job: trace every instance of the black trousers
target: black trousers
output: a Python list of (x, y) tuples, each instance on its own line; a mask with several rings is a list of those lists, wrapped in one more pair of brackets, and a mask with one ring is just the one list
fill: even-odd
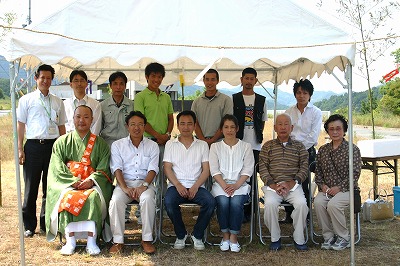
[(22, 207), (23, 219), (25, 230), (30, 230), (34, 233), (37, 226), (36, 208), (36, 204), (40, 182), (42, 179), (42, 202), (40, 216), (40, 228), (45, 230), (45, 207), (46, 201), (47, 179), (48, 169), (54, 140), (47, 141), (43, 144), (36, 140), (27, 140), (24, 147), (25, 157), (25, 162), (23, 166), (23, 173), (25, 185), (23, 206)]

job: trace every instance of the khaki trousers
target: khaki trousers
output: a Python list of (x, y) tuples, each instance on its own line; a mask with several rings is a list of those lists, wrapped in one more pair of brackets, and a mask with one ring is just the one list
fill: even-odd
[[(132, 199), (117, 185), (114, 190), (109, 206), (110, 224), (112, 234), (114, 243), (124, 243), (125, 219), (125, 210), (128, 203), (132, 202)], [(156, 208), (155, 191), (155, 187), (151, 184), (147, 190), (142, 193), (139, 200), (140, 210), (142, 222), (142, 241), (153, 241), (153, 236), (152, 234), (154, 225)], [(128, 187), (138, 187), (145, 181), (141, 180), (136, 180), (134, 181), (126, 181)]]
[(314, 206), (316, 213), (319, 225), (322, 229), (322, 234), (325, 240), (327, 240), (334, 236), (335, 234), (343, 238), (348, 241), (350, 240), (348, 228), (346, 226), (346, 217), (344, 211), (349, 205), (349, 192), (338, 192), (335, 196), (330, 199), (326, 198), (325, 193), (319, 192), (318, 193), (314, 200)]
[(306, 220), (308, 212), (308, 208), (306, 199), (303, 190), (300, 184), (295, 190), (290, 192), (285, 198), (277, 194), (274, 190), (269, 190), (265, 185), (262, 189), (264, 193), (264, 199), (265, 203), (264, 208), (264, 220), (266, 225), (270, 232), (271, 236), (271, 241), (274, 242), (278, 241), (280, 238), (281, 232), (279, 224), (279, 210), (278, 208), (283, 199), (293, 205), (294, 209), (290, 217), (293, 219), (293, 225), (294, 229), (293, 238), (296, 243), (300, 245), (305, 244), (304, 229), (306, 225)]

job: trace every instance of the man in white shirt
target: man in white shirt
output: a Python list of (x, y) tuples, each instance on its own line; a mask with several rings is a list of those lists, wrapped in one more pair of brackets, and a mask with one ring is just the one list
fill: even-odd
[[(45, 211), (48, 169), (53, 145), (54, 141), (61, 135), (66, 133), (65, 127), (66, 117), (64, 105), (61, 99), (49, 92), (52, 81), (54, 77), (55, 71), (53, 67), (49, 65), (41, 65), (36, 72), (34, 78), (37, 84), (37, 89), (34, 91), (21, 97), (17, 112), (18, 122), (17, 126), (18, 140), (19, 164), (23, 166), (23, 172), (25, 185), (24, 200), (22, 208), (25, 231), (24, 235), (27, 237), (32, 237), (37, 226), (36, 205), (40, 180), (42, 180), (42, 204), (40, 216), (40, 230), (46, 232), (45, 221)], [(27, 142), (23, 145), (25, 131)]]
[(167, 213), (173, 224), (175, 233), (177, 237), (174, 246), (175, 249), (183, 249), (188, 235), (182, 219), (180, 204), (189, 203), (194, 203), (201, 206), (199, 214), (191, 236), (195, 250), (202, 250), (205, 248), (202, 240), (204, 232), (208, 225), (216, 205), (215, 199), (208, 190), (203, 187), (210, 174), (209, 167), (209, 151), (208, 144), (204, 141), (194, 138), (193, 133), (196, 123), (196, 114), (192, 111), (183, 111), (177, 115), (177, 127), (180, 132), (180, 136), (176, 139), (170, 140), (166, 143), (164, 157), (164, 171), (170, 183), (165, 196), (165, 205)]
[(155, 248), (152, 243), (153, 239), (152, 232), (154, 224), (156, 206), (155, 193), (156, 189), (152, 183), (159, 170), (158, 166), (159, 156), (159, 148), (157, 143), (143, 136), (147, 119), (140, 111), (132, 111), (126, 118), (126, 124), (129, 134), (129, 136), (116, 141), (111, 145), (111, 160), (110, 165), (111, 171), (117, 179), (117, 185), (114, 191), (109, 205), (110, 223), (114, 244), (110, 249), (109, 253), (119, 253), (123, 250), (125, 224), (124, 220), (126, 207), (128, 203), (135, 201), (139, 202), (142, 222), (142, 245), (143, 249), (146, 254), (151, 254), (155, 252)]
[(102, 117), (101, 107), (100, 103), (96, 100), (90, 97), (86, 93), (86, 88), (88, 84), (87, 74), (82, 70), (73, 70), (70, 75), (70, 86), (73, 90), (74, 95), (64, 101), (65, 109), (68, 121), (65, 126), (67, 133), (75, 130), (73, 119), (75, 108), (81, 105), (85, 105), (90, 107), (93, 111), (93, 121), (91, 125), (90, 130), (94, 135), (99, 135), (101, 129)]
[[(322, 121), (322, 113), (320, 109), (313, 105), (310, 101), (314, 91), (314, 88), (311, 82), (307, 79), (303, 79), (293, 85), (293, 92), (296, 99), (297, 103), (284, 112), (290, 115), (294, 127), (290, 137), (301, 142), (308, 151), (309, 155), (308, 165), (315, 161), (316, 155), (316, 151), (314, 147), (318, 144), (318, 140), (321, 129)], [(309, 200), (309, 181), (307, 178), (302, 184), (303, 189), (308, 203)], [(284, 222), (289, 223), (293, 222), (290, 216), (293, 209), (292, 207), (286, 207), (286, 217)]]

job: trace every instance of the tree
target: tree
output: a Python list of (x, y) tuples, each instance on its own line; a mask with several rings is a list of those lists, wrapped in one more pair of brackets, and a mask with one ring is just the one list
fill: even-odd
[[(357, 48), (362, 64), (359, 64), (357, 67), (363, 77), (367, 80), (369, 96), (369, 103), (371, 112), (372, 126), (372, 135), (375, 140), (374, 105), (374, 99), (370, 82), (370, 74), (371, 66), (379, 57), (383, 56), (385, 51), (395, 43), (395, 34), (393, 33), (391, 28), (385, 28), (387, 27), (386, 23), (388, 18), (391, 18), (394, 10), (399, 8), (400, 4), (395, 1), (373, 0), (335, 0), (335, 2), (339, 4), (339, 8), (336, 10), (341, 19), (346, 18), (349, 24), (355, 27), (360, 35), (361, 41), (358, 43)], [(377, 36), (377, 32), (385, 32), (385, 36)], [(324, 0), (320, 0), (318, 6), (322, 6), (325, 1)]]
[(395, 62), (396, 64), (400, 64), (400, 48), (398, 48), (398, 49), (392, 52), (391, 55), (395, 57)]
[(0, 99), (5, 99), (5, 97), (2, 89), (0, 87)]
[(400, 78), (395, 78), (395, 79), (386, 83), (381, 89), (383, 96), (379, 104), (379, 107), (382, 111), (391, 113), (395, 115), (400, 115)]
[[(200, 96), (203, 92), (201, 90), (197, 90), (196, 89), (195, 94), (189, 96), (185, 96), (185, 100), (194, 100)], [(182, 96), (178, 97), (179, 100), (183, 99), (182, 98)]]
[[(361, 114), (369, 114), (371, 111), (371, 103), (370, 94), (368, 94), (368, 99), (362, 100), (361, 103), (361, 110), (360, 108)], [(374, 91), (372, 91), (372, 110), (376, 110), (376, 109), (378, 106), (378, 102), (377, 98), (374, 94)]]

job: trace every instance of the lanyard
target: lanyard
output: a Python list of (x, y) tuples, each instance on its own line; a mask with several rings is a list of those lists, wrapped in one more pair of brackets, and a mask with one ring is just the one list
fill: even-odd
[(41, 104), (45, 110), (50, 120), (51, 120), (51, 98), (49, 94), (49, 111), (45, 105), (44, 101), (43, 100), (40, 96), (39, 94), (39, 98), (41, 102)]

